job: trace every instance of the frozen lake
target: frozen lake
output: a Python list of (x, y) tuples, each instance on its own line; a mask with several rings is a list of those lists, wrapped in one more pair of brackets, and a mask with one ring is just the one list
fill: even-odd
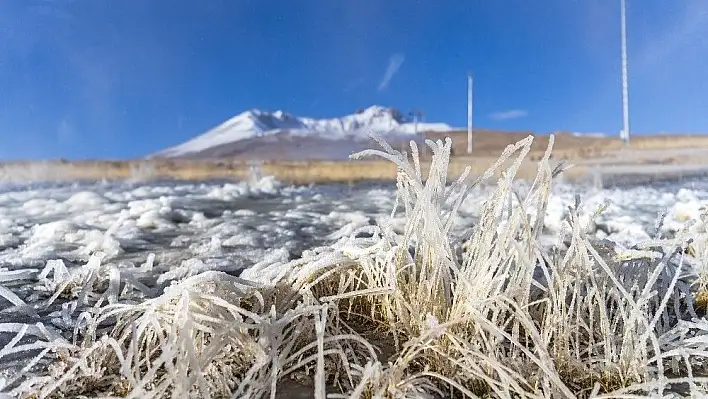
[[(353, 186), (339, 185), (304, 187), (284, 187), (272, 179), (265, 178), (255, 184), (225, 182), (193, 183), (159, 182), (148, 184), (115, 183), (32, 185), (7, 185), (0, 188), (0, 266), (7, 269), (42, 268), (48, 259), (62, 259), (68, 266), (85, 263), (92, 252), (99, 251), (105, 253), (104, 262), (127, 268), (140, 266), (151, 252), (155, 255), (155, 276), (195, 269), (227, 270), (236, 273), (266, 256), (297, 256), (305, 249), (330, 243), (367, 224), (391, 222), (402, 226), (403, 220), (390, 216), (395, 203), (395, 185), (390, 183), (372, 183)], [(635, 243), (649, 238), (653, 233), (658, 214), (663, 211), (668, 214), (662, 232), (669, 234), (679, 228), (687, 218), (697, 217), (702, 202), (708, 200), (708, 180), (692, 179), (677, 182), (615, 187), (603, 189), (565, 184), (555, 186), (546, 216), (546, 232), (555, 235), (561, 227), (567, 207), (573, 205), (575, 195), (580, 194), (587, 214), (593, 213), (603, 202), (609, 206), (598, 219), (598, 236), (622, 243)], [(480, 186), (471, 191), (456, 220), (456, 227), (461, 236), (473, 225), (488, 189)]]
[[(93, 183), (26, 185), (5, 185), (0, 188), (0, 266), (3, 270), (0, 285), (17, 297), (1, 299), (0, 323), (42, 323), (70, 340), (73, 331), (63, 314), (68, 306), (59, 299), (50, 306), (43, 305), (53, 293), (50, 278), (41, 272), (47, 265), (56, 266), (59, 259), (70, 273), (84, 266), (92, 254), (102, 253), (102, 265), (133, 276), (157, 296), (170, 282), (208, 270), (218, 270), (236, 274), (260, 261), (292, 259), (308, 248), (328, 245), (368, 224), (389, 223), (399, 227), (404, 226), (400, 214), (390, 218), (395, 202), (395, 184), (383, 183), (347, 186), (284, 187), (269, 177), (253, 183), (215, 182)], [(688, 219), (698, 217), (701, 203), (708, 200), (708, 179), (691, 179), (679, 182), (657, 183), (650, 186), (628, 185), (602, 189), (565, 184), (555, 186), (546, 217), (545, 233), (552, 238), (562, 228), (565, 213), (577, 194), (581, 196), (586, 214), (592, 214), (602, 203), (608, 206), (598, 220), (597, 235), (624, 245), (646, 240), (655, 234), (655, 222), (660, 211), (668, 215), (660, 233), (670, 236)], [(473, 225), (490, 188), (478, 187), (471, 191), (455, 222), (455, 229), (462, 239)], [(0, 361), (10, 370), (19, 356), (0, 356)], [(14, 336), (14, 331), (0, 331), (0, 343), (5, 344)], [(517, 188), (524, 191), (524, 183)]]

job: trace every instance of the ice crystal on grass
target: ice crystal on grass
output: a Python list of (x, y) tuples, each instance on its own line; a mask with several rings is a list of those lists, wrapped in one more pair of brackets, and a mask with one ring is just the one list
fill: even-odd
[[(498, 162), (474, 180), (468, 170), (451, 183), (447, 181), (451, 141), (426, 141), (433, 155), (426, 176), (414, 142), (410, 157), (380, 141), (383, 150), (367, 150), (353, 157), (380, 156), (398, 167), (396, 208), (404, 211), (405, 227), (397, 233), (390, 224), (363, 227), (329, 246), (306, 251), (298, 260), (274, 255), (236, 277), (215, 270), (185, 276), (156, 297), (146, 287), (126, 296), (131, 274), (103, 267), (95, 257), (79, 274), (70, 274), (57, 263), (50, 264), (40, 277), (61, 294), (70, 285), (76, 306), (89, 306), (75, 322), (75, 345), (62, 344), (62, 356), (54, 357), (43, 373), (11, 388), (14, 394), (48, 396), (203, 397), (273, 398), (292, 378), (311, 388), (315, 397), (387, 398), (472, 397), (525, 398), (658, 396), (681, 388), (695, 395), (708, 393), (707, 379), (697, 375), (708, 354), (708, 325), (696, 308), (696, 294), (707, 287), (708, 231), (704, 217), (669, 240), (657, 235), (654, 240), (623, 252), (588, 235), (588, 222), (581, 219), (581, 200), (568, 209), (567, 228), (551, 251), (539, 241), (553, 181), (566, 166), (551, 167), (549, 160), (553, 142), (537, 165), (537, 177), (521, 191), (512, 184), (531, 148), (531, 136), (505, 149)], [(496, 182), (469, 237), (453, 237), (451, 228), (459, 206), (474, 186), (496, 177)]]

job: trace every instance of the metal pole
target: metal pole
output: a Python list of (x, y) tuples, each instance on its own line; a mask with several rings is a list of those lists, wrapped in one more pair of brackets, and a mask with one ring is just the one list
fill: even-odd
[(414, 131), (414, 135), (417, 135), (418, 131), (417, 129), (418, 123), (418, 116), (417, 112), (415, 112), (413, 113)]
[(471, 156), (473, 148), (472, 146), (473, 132), (473, 78), (471, 73), (468, 73), (468, 110), (467, 131), (467, 154)]
[[(418, 130), (418, 112), (416, 111), (412, 111), (413, 115), (414, 131), (414, 137), (417, 138)], [(423, 140), (422, 149), (421, 147), (423, 158), (425, 155), (426, 150), (425, 147), (425, 138), (423, 133)]]
[(622, 71), (622, 95), (623, 117), (623, 129), (621, 135), (621, 139), (625, 145), (629, 145), (630, 139), (629, 112), (628, 97), (628, 91), (627, 50), (626, 27), (626, 21), (625, 0), (621, 0), (621, 45), (622, 57), (621, 61)]
[[(418, 109), (413, 109), (408, 113), (409, 117), (413, 118), (414, 133), (414, 137), (417, 141), (418, 128), (418, 124), (421, 119), (424, 115), (422, 111)], [(420, 132), (423, 140), (422, 144), (422, 148), (419, 148), (420, 153), (421, 157), (425, 158), (427, 150), (425, 142), (426, 138), (426, 131), (424, 130)]]

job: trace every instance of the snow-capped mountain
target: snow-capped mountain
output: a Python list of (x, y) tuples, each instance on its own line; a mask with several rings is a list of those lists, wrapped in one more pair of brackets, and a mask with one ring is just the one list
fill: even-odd
[(172, 157), (191, 156), (203, 153), (224, 155), (224, 151), (218, 151), (219, 147), (229, 146), (234, 149), (237, 143), (241, 142), (240, 148), (247, 142), (262, 141), (273, 142), (272, 137), (278, 137), (278, 143), (283, 145), (305, 139), (309, 142), (324, 140), (350, 142), (368, 142), (370, 132), (375, 133), (387, 139), (412, 139), (415, 132), (452, 130), (451, 126), (441, 123), (417, 123), (417, 128), (413, 122), (394, 109), (380, 106), (372, 106), (354, 114), (332, 119), (318, 119), (294, 116), (281, 111), (276, 111), (271, 113), (255, 109), (244, 112), (226, 121), (205, 133), (179, 145), (166, 149), (152, 156), (157, 157)]

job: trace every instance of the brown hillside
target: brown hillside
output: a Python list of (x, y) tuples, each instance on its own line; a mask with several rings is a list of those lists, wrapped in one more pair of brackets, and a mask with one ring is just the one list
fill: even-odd
[[(583, 159), (599, 157), (615, 152), (623, 147), (622, 142), (616, 137), (577, 136), (566, 132), (554, 132), (555, 140), (553, 151), (553, 156), (557, 159)], [(535, 136), (532, 152), (532, 157), (536, 157), (544, 152), (548, 145), (550, 135), (536, 135), (531, 132), (515, 131), (515, 132), (480, 129), (473, 132), (473, 155), (477, 157), (497, 157), (508, 145), (513, 144), (531, 135)], [(652, 150), (699, 147), (708, 147), (708, 135), (652, 135), (650, 136), (636, 136), (632, 137), (630, 148), (634, 150)], [(455, 131), (442, 133), (426, 133), (426, 137), (437, 140), (449, 137), (453, 140), (453, 155), (465, 157), (467, 148), (467, 131)]]

